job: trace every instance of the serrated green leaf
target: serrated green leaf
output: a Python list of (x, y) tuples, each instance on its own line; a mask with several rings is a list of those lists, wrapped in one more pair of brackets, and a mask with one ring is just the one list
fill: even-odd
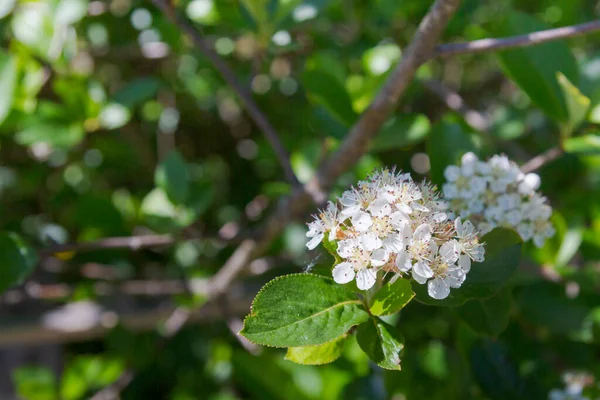
[(16, 234), (3, 232), (0, 235), (0, 294), (12, 286), (22, 283), (34, 270), (37, 262), (37, 259), (35, 255)]
[(405, 115), (393, 117), (386, 122), (372, 142), (371, 150), (376, 151), (384, 151), (393, 150), (417, 144), (426, 138), (429, 133), (431, 128), (429, 120), (425, 115), (419, 114), (417, 115)]
[(434, 125), (430, 132), (427, 147), (431, 168), (431, 178), (433, 183), (440, 185), (444, 182), (444, 171), (447, 166), (451, 164), (456, 164), (464, 153), (471, 151), (477, 153), (476, 145), (474, 140), (474, 136), (468, 132), (459, 124), (442, 121)]
[(430, 297), (427, 292), (427, 285), (421, 285), (415, 282), (413, 284), (413, 290), (418, 301), (428, 305), (449, 306), (459, 306), (472, 299), (485, 299), (494, 295), (504, 287), (519, 265), (522, 241), (519, 235), (514, 230), (503, 228), (496, 228), (481, 238), (480, 241), (485, 244), (486, 253), (484, 263), (473, 263), (465, 281), (459, 289), (452, 289), (449, 296), (443, 300), (436, 300)]
[(334, 78), (324, 71), (318, 70), (307, 70), (302, 75), (302, 82), (310, 100), (324, 107), (341, 122), (348, 126), (352, 125), (356, 119), (357, 115), (352, 107), (352, 102), (345, 88)]
[(590, 99), (581, 93), (579, 89), (569, 81), (569, 80), (562, 72), (557, 72), (557, 80), (560, 86), (563, 96), (565, 100), (568, 113), (569, 116), (568, 121), (565, 125), (564, 134), (567, 137), (571, 135), (576, 128), (585, 120), (590, 106)]
[(0, 125), (4, 122), (10, 111), (13, 104), (17, 77), (17, 64), (14, 57), (4, 51), (0, 51), (0, 93), (2, 94), (0, 97)]
[(332, 279), (312, 274), (293, 274), (276, 278), (265, 285), (254, 299), (251, 314), (244, 320), (244, 327), (240, 334), (255, 343), (275, 347), (296, 347), (322, 344), (332, 340), (347, 332), (350, 328), (367, 320), (368, 313), (355, 293), (346, 287), (335, 283)]
[(576, 154), (591, 155), (596, 154), (600, 154), (600, 134), (587, 134), (589, 135), (567, 138), (563, 143), (564, 150), (568, 153)]
[(401, 370), (401, 354), (404, 347), (404, 338), (396, 328), (377, 317), (372, 317), (369, 321), (359, 326), (357, 330), (357, 340), (362, 350), (368, 355), (371, 360), (384, 369), (395, 370)]
[(330, 363), (339, 358), (342, 354), (347, 335), (345, 334), (329, 342), (315, 346), (293, 347), (288, 348), (285, 359), (298, 364), (307, 365), (320, 365)]
[(370, 310), (373, 315), (382, 316), (393, 314), (399, 311), (410, 302), (415, 295), (412, 290), (410, 282), (406, 279), (399, 279), (392, 283), (387, 283), (376, 293), (371, 302)]
[(476, 332), (484, 335), (493, 336), (497, 336), (505, 330), (509, 323), (511, 306), (511, 300), (510, 291), (504, 290), (498, 294), (488, 299), (480, 300), (473, 300), (469, 301), (460, 307), (456, 308), (458, 315)]
[(185, 203), (189, 196), (190, 186), (187, 164), (178, 151), (171, 151), (157, 167), (155, 174), (155, 184), (162, 189), (174, 204), (180, 204)]
[[(529, 47), (514, 49), (498, 52), (502, 67), (507, 75), (551, 118), (561, 122), (566, 122), (569, 116), (566, 102), (556, 76), (557, 72), (561, 72), (576, 86), (579, 82), (579, 75), (577, 63), (571, 51), (566, 43), (561, 41), (555, 41)], [(513, 36), (548, 29), (548, 26), (542, 23), (532, 16), (522, 13), (510, 12), (500, 33), (504, 36)]]

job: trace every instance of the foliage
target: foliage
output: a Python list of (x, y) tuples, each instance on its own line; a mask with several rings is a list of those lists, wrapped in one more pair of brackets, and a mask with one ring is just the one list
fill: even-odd
[[(327, 196), (337, 195), (377, 167), (394, 165), (420, 180), (444, 184), (444, 169), (470, 150), (483, 159), (503, 152), (520, 165), (551, 149), (552, 158), (535, 167), (554, 212), (552, 220), (557, 232), (540, 250), (520, 240), (515, 232), (498, 228), (486, 235), (486, 262), (474, 264), (464, 284), (442, 301), (427, 296), (426, 287), (387, 276), (368, 292), (358, 291), (354, 283), (339, 285), (330, 280), (335, 242), (326, 242), (328, 252), (307, 251), (304, 220), (314, 204), (287, 210), (293, 219), (270, 220), (270, 216), (290, 205), (284, 199), (297, 191), (286, 179), (273, 149), (235, 91), (203, 51), (182, 36), (182, 28), (148, 1), (0, 0), (0, 270), (1, 313), (0, 346), (22, 354), (11, 368), (11, 387), (0, 381), (0, 398), (83, 399), (118, 381), (125, 371), (133, 371), (133, 380), (122, 389), (121, 398), (218, 399), (381, 399), (405, 397), (409, 399), (545, 399), (552, 388), (561, 388), (564, 371), (583, 371), (600, 379), (598, 356), (600, 337), (600, 133), (600, 53), (594, 34), (494, 52), (433, 58), (425, 63), (371, 141), (361, 141), (353, 166), (341, 174)], [(233, 71), (277, 132), (299, 181), (306, 184), (344, 141), (391, 74), (394, 66), (410, 55), (408, 47), (431, 2), (382, 0), (351, 2), (339, 0), (180, 0), (171, 2)], [(581, 0), (519, 2), (508, 0), (481, 2), (464, 0), (439, 41), (445, 43), (508, 36), (587, 22), (597, 14), (594, 3)], [(248, 241), (263, 235), (273, 239), (250, 250), (252, 260), (244, 270), (232, 272), (229, 262)], [(61, 359), (48, 361), (32, 344), (56, 346)], [(441, 97), (424, 84), (437, 82), (461, 95)], [(223, 290), (210, 279), (235, 274), (237, 279)], [(185, 314), (190, 320), (170, 336), (173, 321)], [(583, 395), (598, 397), (596, 385), (585, 385)], [(473, 113), (484, 119), (484, 124), (473, 123)]]

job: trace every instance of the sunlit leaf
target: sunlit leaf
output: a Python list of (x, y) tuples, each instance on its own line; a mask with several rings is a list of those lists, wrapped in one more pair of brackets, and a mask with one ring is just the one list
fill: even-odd
[(253, 303), (251, 313), (244, 321), (244, 329), (239, 333), (254, 343), (277, 347), (295, 347), (321, 344), (333, 340), (346, 332), (352, 327), (368, 319), (368, 313), (355, 293), (346, 287), (336, 283), (331, 279), (311, 274), (293, 274), (276, 278), (265, 285), (258, 294)]
[(347, 335), (343, 335), (330, 342), (315, 346), (293, 347), (288, 348), (285, 359), (298, 364), (307, 365), (320, 365), (333, 362), (341, 356)]
[(393, 283), (387, 283), (380, 289), (377, 292), (371, 301), (370, 310), (373, 315), (381, 316), (393, 314), (399, 311), (411, 301), (414, 296), (411, 286), (410, 281), (403, 279), (398, 279)]

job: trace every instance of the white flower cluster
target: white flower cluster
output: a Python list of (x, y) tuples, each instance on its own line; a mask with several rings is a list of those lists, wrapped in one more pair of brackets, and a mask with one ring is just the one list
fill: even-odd
[(461, 287), (471, 267), (471, 260), (478, 262), (484, 261), (484, 247), (478, 240), (474, 227), (469, 221), (461, 222), (460, 218), (450, 221), (446, 212), (447, 204), (441, 200), (434, 186), (427, 183), (416, 184), (409, 175), (385, 169), (374, 173), (356, 186), (344, 192), (337, 205), (331, 202), (309, 225), (307, 248), (313, 249), (324, 239), (337, 244), (336, 252), (341, 260), (333, 269), (333, 278), (337, 283), (344, 284), (356, 279), (357, 288), (367, 290), (375, 284), (377, 272), (381, 270), (402, 275), (411, 273), (414, 280), (420, 284), (428, 283), (428, 294), (435, 299), (444, 299), (449, 295), (450, 289)]
[(496, 227), (505, 227), (515, 229), (525, 242), (532, 239), (536, 247), (542, 247), (546, 239), (554, 235), (555, 231), (549, 219), (552, 213), (552, 209), (546, 202), (546, 198), (536, 192), (540, 185), (540, 177), (534, 173), (523, 174), (517, 165), (505, 156), (495, 155), (486, 162), (480, 161), (476, 155), (469, 152), (462, 157), (460, 165), (450, 165), (445, 169), (444, 174), (447, 181), (442, 187), (444, 196), (449, 202), (449, 209), (458, 216), (471, 220), (482, 234), (487, 233)]
[(565, 389), (555, 389), (551, 390), (548, 396), (549, 400), (590, 400), (589, 397), (584, 396), (583, 393), (584, 388), (593, 384), (594, 382), (594, 377), (586, 372), (567, 372), (563, 374), (563, 380), (565, 384)]

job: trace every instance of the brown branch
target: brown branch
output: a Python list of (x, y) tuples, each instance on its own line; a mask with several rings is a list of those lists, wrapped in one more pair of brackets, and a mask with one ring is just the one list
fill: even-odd
[(561, 148), (557, 146), (552, 148), (541, 154), (531, 159), (523, 165), (521, 167), (521, 172), (526, 173), (532, 172), (540, 168), (546, 164), (556, 159), (561, 156), (564, 152)]
[(287, 180), (294, 186), (298, 186), (299, 182), (293, 171), (290, 162), (289, 154), (280, 141), (276, 131), (254, 101), (251, 94), (245, 86), (239, 82), (233, 71), (217, 54), (206, 41), (200, 32), (186, 19), (182, 16), (170, 5), (169, 0), (152, 0), (156, 7), (160, 9), (163, 13), (173, 24), (177, 26), (191, 39), (194, 44), (212, 64), (219, 72), (225, 81), (238, 95), (245, 107), (248, 113), (260, 129), (275, 152), (278, 160), (282, 167)]
[(124, 237), (110, 237), (91, 242), (81, 242), (50, 246), (41, 250), (41, 254), (45, 255), (49, 255), (62, 252), (73, 252), (71, 251), (82, 252), (112, 249), (121, 249), (138, 250), (142, 248), (169, 245), (173, 244), (178, 238), (168, 233), (163, 235), (147, 235)]
[(492, 39), (483, 39), (469, 42), (453, 43), (438, 45), (435, 49), (433, 57), (446, 57), (455, 55), (488, 52), (515, 48), (532, 46), (552, 41), (580, 36), (600, 30), (600, 19), (582, 24), (534, 32), (527, 34), (504, 38)]
[[(3, 317), (0, 327), (0, 348), (9, 348), (20, 345), (25, 346), (31, 346), (43, 344), (58, 344), (89, 341), (102, 338), (118, 324), (129, 330), (136, 332), (146, 332), (154, 330), (171, 316), (174, 310), (173, 306), (160, 306), (135, 310), (124, 313), (113, 310), (105, 309), (91, 302), (81, 308), (81, 303), (74, 303), (33, 318), (26, 323), (28, 317), (21, 315), (13, 320), (7, 317)], [(252, 298), (244, 296), (231, 303), (225, 313), (220, 302), (225, 300), (220, 298), (207, 304), (200, 309), (190, 310), (187, 323), (200, 323), (219, 320), (229, 317), (242, 316), (246, 314)]]

